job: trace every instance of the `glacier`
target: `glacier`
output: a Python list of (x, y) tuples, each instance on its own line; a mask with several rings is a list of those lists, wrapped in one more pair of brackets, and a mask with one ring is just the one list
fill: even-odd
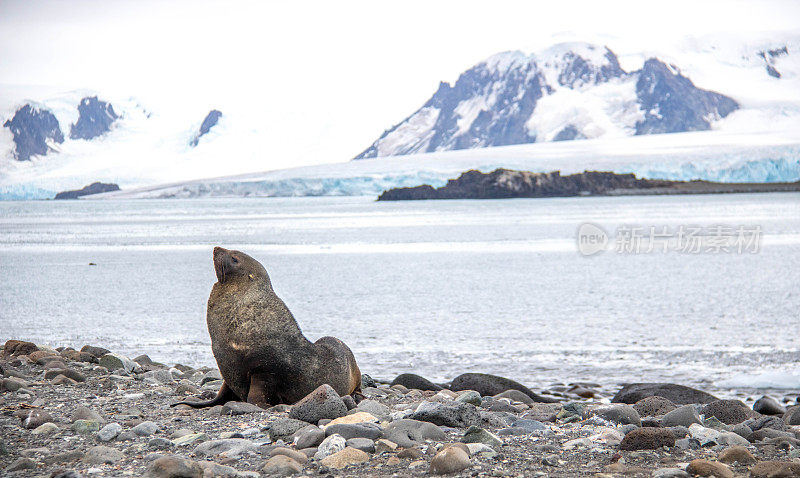
[(500, 167), (538, 172), (560, 171), (567, 174), (590, 170), (612, 171), (618, 173), (633, 173), (640, 177), (682, 180), (700, 179), (723, 182), (791, 182), (800, 180), (800, 133), (725, 134), (717, 131), (707, 131), (621, 138), (604, 138), (428, 153), (286, 169), (234, 176), (190, 181), (106, 193), (86, 198), (151, 198), (327, 196), (376, 196), (385, 190), (396, 187), (409, 187), (427, 184), (437, 187), (466, 170), (473, 169), (488, 172)]

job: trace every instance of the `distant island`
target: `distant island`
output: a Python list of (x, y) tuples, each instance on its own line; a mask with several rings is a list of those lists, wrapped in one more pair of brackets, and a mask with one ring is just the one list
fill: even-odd
[(119, 185), (112, 183), (107, 183), (95, 182), (78, 190), (72, 190), (60, 192), (53, 198), (57, 200), (68, 199), (76, 199), (82, 196), (84, 196), (120, 190)]
[(489, 173), (472, 170), (463, 173), (456, 179), (449, 180), (446, 185), (436, 188), (429, 185), (392, 189), (385, 191), (378, 197), (378, 201), (445, 199), (489, 199), (591, 196), (652, 195), (701, 194), (775, 192), (800, 191), (800, 181), (788, 183), (721, 183), (698, 180), (680, 181), (636, 178), (635, 174), (619, 174), (601, 171), (588, 171), (564, 176), (558, 171), (545, 173), (511, 170), (499, 168)]

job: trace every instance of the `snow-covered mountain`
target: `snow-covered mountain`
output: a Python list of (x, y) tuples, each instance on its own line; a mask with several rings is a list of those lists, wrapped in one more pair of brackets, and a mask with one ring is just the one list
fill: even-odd
[[(116, 196), (279, 195), (373, 194), (392, 187), (440, 183), (465, 169), (506, 167), (533, 171), (603, 169), (663, 178), (738, 181), (796, 181), (800, 176), (800, 33), (766, 35), (745, 41), (733, 34), (691, 39), (653, 51), (626, 45), (572, 42), (559, 44), (537, 53), (506, 52), (495, 55), (464, 72), (452, 85), (443, 82), (431, 99), (411, 116), (386, 132), (354, 162), (327, 154), (321, 132), (299, 130), (292, 138), (270, 135), (273, 126), (244, 97), (221, 105), (199, 97), (168, 111), (157, 101), (107, 91), (42, 89), (31, 87), (0, 87), (0, 199), (51, 199), (58, 191), (79, 189), (94, 182), (117, 183), (123, 190)], [(302, 149), (306, 156), (334, 164), (261, 173), (276, 156)]]
[[(668, 64), (656, 57), (648, 58), (639, 70), (627, 72), (621, 67), (617, 55), (607, 47), (585, 43), (563, 43), (529, 56), (520, 52), (505, 52), (493, 56), (463, 72), (453, 86), (443, 81), (436, 92), (419, 110), (387, 131), (355, 159), (551, 141), (709, 130), (714, 123), (740, 108), (737, 100), (720, 93), (699, 88), (673, 64)], [(780, 48), (752, 52), (765, 62), (764, 77), (780, 78), (775, 66), (789, 50), (785, 45)]]

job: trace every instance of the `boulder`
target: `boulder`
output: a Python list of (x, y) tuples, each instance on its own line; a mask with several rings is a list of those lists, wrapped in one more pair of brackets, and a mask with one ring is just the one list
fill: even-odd
[(473, 390), (479, 393), (483, 396), (494, 396), (509, 390), (516, 390), (522, 392), (535, 402), (546, 403), (552, 403), (557, 402), (557, 400), (541, 396), (535, 393), (525, 386), (513, 380), (503, 377), (488, 374), (478, 373), (466, 373), (456, 377), (450, 385), (450, 389), (454, 391)]
[(431, 461), (429, 472), (433, 475), (442, 475), (455, 473), (459, 473), (472, 465), (469, 454), (459, 447), (453, 446), (448, 446), (437, 453)]
[(654, 396), (660, 396), (680, 405), (697, 403), (704, 404), (719, 400), (715, 397), (705, 392), (696, 389), (681, 385), (668, 383), (635, 383), (626, 385), (615, 395), (611, 401), (617, 403), (622, 403), (633, 404), (647, 397)]
[(429, 422), (437, 425), (450, 427), (463, 428), (480, 425), (481, 421), (481, 417), (476, 407), (471, 404), (456, 402), (445, 404), (433, 402), (423, 401), (417, 408), (414, 413), (409, 416), (410, 419)]
[(410, 373), (404, 373), (399, 375), (392, 381), (391, 385), (402, 385), (409, 389), (416, 389), (424, 391), (437, 391), (443, 388), (418, 375)]
[(323, 384), (298, 402), (293, 406), (289, 413), (289, 417), (295, 419), (302, 420), (309, 423), (316, 424), (322, 419), (334, 419), (346, 415), (348, 411), (346, 406), (334, 389), (329, 384)]
[(675, 445), (675, 438), (670, 430), (663, 428), (645, 427), (647, 428), (637, 428), (627, 433), (622, 440), (620, 444), (620, 449), (626, 451), (661, 448), (663, 446), (671, 447)]
[(676, 409), (677, 407), (673, 402), (663, 397), (657, 396), (649, 396), (637, 401), (633, 406), (641, 417), (646, 417), (661, 416)]
[(712, 416), (726, 424), (731, 425), (741, 423), (749, 418), (753, 418), (756, 414), (742, 402), (738, 400), (715, 400), (704, 406), (699, 412), (707, 418)]

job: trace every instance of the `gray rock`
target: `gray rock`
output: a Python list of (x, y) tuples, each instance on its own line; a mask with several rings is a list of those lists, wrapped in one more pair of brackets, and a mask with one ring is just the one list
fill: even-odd
[(72, 430), (79, 434), (89, 434), (94, 433), (99, 431), (101, 425), (99, 421), (93, 420), (84, 420), (76, 420), (72, 425)]
[(294, 444), (297, 449), (316, 447), (325, 439), (325, 431), (314, 425), (310, 425), (297, 431), (294, 435)]
[(212, 440), (199, 444), (194, 450), (195, 454), (201, 456), (216, 456), (224, 453), (226, 456), (233, 457), (258, 450), (258, 445), (249, 440), (240, 438), (232, 438), (228, 439)]
[(356, 409), (358, 411), (363, 411), (371, 414), (377, 418), (381, 419), (390, 416), (391, 411), (388, 407), (374, 400), (368, 399), (363, 399), (358, 405)]
[(242, 402), (232, 401), (224, 404), (221, 411), (221, 415), (239, 415), (253, 413), (265, 412), (265, 410), (253, 404), (246, 402)]
[(429, 472), (433, 475), (441, 475), (457, 473), (469, 468), (472, 464), (468, 453), (459, 447), (453, 446), (449, 446), (438, 452), (431, 461)]
[(154, 434), (160, 428), (157, 424), (151, 421), (145, 421), (130, 429), (135, 434), (141, 436), (148, 436)]
[(122, 451), (105, 446), (95, 446), (88, 449), (83, 459), (84, 462), (92, 465), (113, 464), (125, 458)]
[(650, 396), (636, 402), (633, 406), (641, 417), (646, 417), (661, 416), (677, 408), (677, 406), (671, 401), (663, 397), (657, 396)]
[(309, 423), (316, 424), (322, 419), (334, 419), (346, 415), (348, 410), (345, 404), (333, 388), (329, 385), (323, 384), (298, 402), (293, 406), (289, 413), (289, 417), (295, 419), (302, 420)]
[(286, 455), (277, 455), (270, 458), (262, 469), (262, 471), (268, 476), (290, 476), (302, 472), (302, 465)]
[(72, 415), (72, 420), (93, 420), (102, 423), (106, 422), (97, 412), (87, 407), (83, 406), (78, 406), (75, 410)]
[(681, 426), (670, 426), (672, 427), (667, 427), (673, 434), (676, 438), (683, 438), (689, 435), (689, 431), (687, 427)]
[(786, 413), (786, 408), (781, 405), (778, 401), (770, 397), (766, 396), (762, 396), (761, 398), (756, 401), (753, 405), (753, 410), (763, 415), (782, 415)]
[(748, 426), (752, 432), (765, 428), (769, 428), (777, 430), (784, 431), (787, 429), (787, 424), (781, 417), (775, 416), (763, 416), (758, 418), (747, 420), (741, 424)]
[(662, 420), (662, 425), (665, 427), (681, 426), (688, 427), (695, 423), (701, 423), (701, 420), (695, 407), (691, 405), (684, 405), (665, 414)]
[(427, 422), (409, 419), (401, 419), (391, 423), (383, 430), (383, 437), (402, 447), (408, 448), (419, 444), (427, 440), (444, 441), (447, 439), (447, 435), (437, 426)]
[(677, 468), (662, 468), (654, 471), (651, 478), (689, 478), (690, 476), (688, 473), (681, 469)]
[(203, 476), (221, 477), (226, 478), (237, 478), (242, 476), (235, 468), (217, 463), (208, 461), (198, 461), (198, 465), (203, 469)]
[(473, 426), (468, 429), (460, 440), (463, 443), (480, 443), (488, 446), (496, 450), (503, 445), (502, 439), (488, 431), (476, 426)]
[(742, 402), (738, 400), (717, 400), (709, 403), (702, 408), (700, 412), (707, 418), (712, 416), (715, 417), (725, 424), (738, 424), (754, 416), (754, 412), (750, 409)]
[(171, 374), (169, 370), (159, 369), (161, 370), (154, 370), (148, 371), (144, 373), (144, 379), (153, 381), (154, 383), (161, 384), (171, 384), (175, 382), (173, 375)]
[(200, 381), (200, 385), (205, 385), (206, 383), (219, 381), (223, 380), (220, 371), (217, 369), (213, 369), (205, 374)]
[(748, 440), (733, 432), (722, 432), (716, 440), (717, 444), (728, 446), (747, 446), (751, 444)]
[(507, 378), (488, 374), (476, 373), (466, 373), (456, 377), (451, 384), (450, 389), (454, 391), (471, 390), (475, 390), (483, 396), (494, 396), (509, 390), (516, 390), (524, 393), (535, 402), (548, 403), (556, 402), (556, 400), (541, 396), (533, 392), (527, 387), (517, 382)]
[(111, 423), (106, 425), (101, 429), (97, 433), (97, 439), (102, 442), (108, 442), (112, 440), (118, 436), (122, 431), (122, 426), (117, 423)]
[(366, 438), (353, 438), (346, 441), (346, 446), (352, 447), (363, 451), (371, 454), (375, 452), (375, 443), (372, 439)]
[(481, 417), (476, 407), (470, 404), (464, 403), (451, 403), (446, 404), (424, 401), (417, 408), (415, 412), (409, 416), (410, 419), (429, 422), (437, 425), (461, 428), (480, 425), (481, 421)]
[(374, 379), (367, 374), (362, 374), (361, 381), (361, 386), (362, 390), (369, 387), (370, 388), (376, 388), (377, 384)]
[(79, 472), (72, 470), (56, 470), (52, 475), (51, 473), (51, 478), (84, 478)]
[(675, 437), (668, 429), (662, 428), (636, 428), (625, 435), (619, 446), (620, 450), (624, 450), (628, 451), (650, 449), (657, 449), (666, 446), (671, 447), (675, 445)]
[(399, 375), (392, 381), (391, 385), (402, 385), (409, 389), (416, 389), (424, 391), (438, 391), (443, 388), (418, 375), (410, 373), (404, 373)]
[(148, 440), (148, 448), (161, 450), (171, 448), (175, 445), (171, 441), (165, 438), (160, 437), (156, 437)]
[(36, 462), (29, 458), (23, 457), (17, 459), (8, 466), (5, 471), (11, 472), (36, 468)]
[(613, 398), (611, 402), (618, 403), (622, 403), (633, 404), (647, 397), (654, 396), (660, 396), (669, 400), (676, 404), (682, 405), (696, 403), (700, 403), (704, 404), (717, 400), (717, 398), (705, 392), (681, 385), (666, 383), (635, 383), (624, 386)]
[(195, 462), (191, 460), (176, 456), (163, 456), (152, 462), (147, 469), (145, 477), (150, 478), (202, 478), (204, 474), (203, 469)]
[(99, 358), (99, 365), (111, 372), (121, 369), (125, 371), (125, 373), (140, 372), (142, 369), (140, 365), (126, 357), (120, 354), (112, 353), (108, 353)]
[(33, 409), (25, 413), (21, 418), (23, 428), (28, 429), (34, 429), (45, 423), (54, 422), (53, 417), (49, 413), (44, 410), (40, 409)]
[(381, 438), (382, 434), (382, 430), (377, 424), (371, 423), (356, 423), (354, 424), (336, 424), (327, 426), (325, 430), (325, 435), (328, 436), (335, 434), (339, 434), (347, 440), (354, 438), (368, 438), (374, 440)]
[(521, 436), (530, 434), (531, 432), (523, 428), (519, 427), (513, 427), (503, 428), (497, 431), (497, 436)]
[(455, 401), (464, 403), (468, 403), (476, 406), (480, 406), (482, 402), (481, 397), (479, 393), (475, 391), (465, 391), (458, 395)]
[(561, 409), (555, 416), (559, 419), (568, 420), (578, 420), (582, 419), (586, 417), (586, 405), (581, 402), (570, 402), (563, 405)]
[(800, 425), (800, 406), (792, 406), (794, 407), (789, 407), (783, 418), (787, 425)]
[(299, 430), (308, 426), (308, 423), (304, 421), (290, 418), (281, 418), (271, 424), (269, 430), (269, 436), (274, 441), (281, 439), (287, 439)]
[(737, 434), (746, 439), (748, 439), (752, 435), (753, 431), (749, 426), (744, 423), (734, 425), (731, 431)]
[(637, 426), (641, 426), (641, 419), (638, 413), (634, 407), (630, 405), (623, 404), (621, 405), (613, 405), (609, 407), (605, 407), (595, 410), (594, 414), (617, 424), (632, 424)]
[(330, 435), (318, 446), (314, 457), (316, 460), (320, 460), (326, 457), (334, 454), (345, 449), (346, 447), (346, 440), (339, 435)]
[(520, 419), (513, 422), (512, 426), (516, 428), (521, 428), (525, 430), (529, 433), (549, 431), (549, 428), (541, 422), (536, 420), (524, 419)]
[(513, 401), (520, 402), (530, 405), (537, 402), (532, 399), (525, 393), (521, 391), (517, 390), (511, 389), (495, 395), (493, 398), (498, 399), (503, 398), (507, 398)]

